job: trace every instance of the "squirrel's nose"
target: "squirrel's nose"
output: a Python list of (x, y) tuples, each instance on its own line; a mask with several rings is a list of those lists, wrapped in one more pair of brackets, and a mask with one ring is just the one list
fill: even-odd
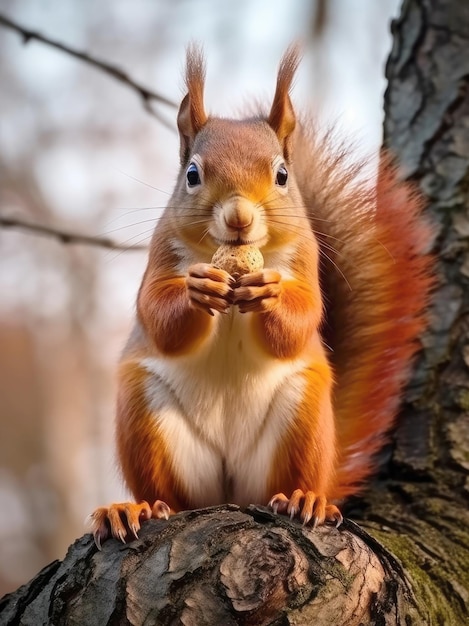
[(235, 197), (226, 202), (224, 206), (224, 220), (228, 227), (233, 229), (240, 230), (248, 228), (253, 223), (254, 212), (252, 203), (247, 199), (240, 197)]

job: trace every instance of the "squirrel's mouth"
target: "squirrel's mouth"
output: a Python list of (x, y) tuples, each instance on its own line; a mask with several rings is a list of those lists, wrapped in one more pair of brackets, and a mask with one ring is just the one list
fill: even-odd
[(250, 245), (255, 246), (260, 249), (262, 247), (267, 243), (267, 237), (258, 238), (242, 236), (238, 235), (238, 238), (216, 238), (215, 241), (217, 245), (239, 246), (244, 245)]

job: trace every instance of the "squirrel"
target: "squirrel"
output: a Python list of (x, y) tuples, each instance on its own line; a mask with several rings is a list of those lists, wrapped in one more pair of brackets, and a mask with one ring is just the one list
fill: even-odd
[[(271, 108), (241, 120), (207, 116), (204, 104), (205, 62), (201, 49), (192, 45), (187, 52), (185, 94), (176, 117), (180, 139), (180, 169), (173, 193), (153, 232), (146, 270), (138, 293), (136, 321), (119, 364), (116, 430), (118, 457), (123, 477), (135, 500), (98, 508), (89, 516), (97, 547), (111, 535), (125, 542), (136, 536), (143, 520), (168, 517), (173, 512), (225, 503), (266, 504), (276, 512), (298, 518), (305, 524), (342, 523), (341, 501), (358, 492), (375, 468), (377, 453), (387, 440), (398, 408), (401, 392), (426, 321), (425, 311), (432, 283), (431, 228), (422, 216), (422, 199), (411, 184), (401, 181), (390, 157), (382, 154), (376, 178), (370, 186), (363, 178), (363, 163), (354, 164), (343, 145), (335, 146), (331, 132), (319, 133), (312, 122), (298, 119), (289, 96), (300, 56), (297, 47), (291, 46), (281, 59)], [(265, 264), (238, 275), (211, 261), (219, 246), (259, 249)]]

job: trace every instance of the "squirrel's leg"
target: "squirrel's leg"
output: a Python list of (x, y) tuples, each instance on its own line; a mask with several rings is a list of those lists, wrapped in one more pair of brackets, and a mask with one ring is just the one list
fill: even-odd
[[(135, 359), (127, 359), (120, 364), (116, 426), (118, 455), (124, 479), (137, 502), (112, 503), (109, 507), (100, 507), (88, 517), (97, 545), (112, 536), (124, 542), (136, 538), (141, 522), (151, 518), (167, 518), (171, 513), (196, 506), (204, 506), (222, 500), (219, 456), (212, 446), (197, 436), (197, 432), (184, 412), (172, 389), (153, 371), (148, 358), (144, 367)], [(220, 484), (220, 493), (216, 490)]]
[(312, 523), (313, 527), (329, 521), (339, 525), (343, 518), (338, 508), (328, 500), (329, 490), (333, 481), (336, 459), (335, 426), (331, 400), (331, 373), (327, 363), (307, 367), (302, 375), (303, 394), (302, 399), (293, 410), (288, 422), (287, 433), (273, 460), (270, 483), (271, 493), (275, 493), (268, 505), (276, 512), (288, 514), (291, 518), (298, 517), (305, 524)]
[(171, 467), (170, 453), (157, 424), (158, 416), (149, 404), (147, 397), (146, 388), (150, 383), (150, 375), (137, 361), (129, 360), (121, 362), (119, 372), (119, 386), (116, 423), (118, 454), (123, 476), (137, 502), (114, 503), (106, 507), (99, 507), (87, 519), (99, 549), (103, 541), (112, 536), (124, 542), (136, 537), (142, 522), (151, 518), (168, 518), (171, 512), (180, 508), (181, 494), (176, 492), (174, 487), (176, 483)]

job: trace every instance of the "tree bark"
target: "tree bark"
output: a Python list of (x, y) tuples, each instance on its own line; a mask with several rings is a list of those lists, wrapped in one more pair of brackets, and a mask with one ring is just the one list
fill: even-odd
[(346, 521), (340, 529), (324, 527), (313, 530), (259, 507), (249, 507), (245, 513), (232, 505), (178, 514), (169, 520), (149, 521), (142, 528), (139, 539), (125, 546), (115, 540), (108, 540), (99, 552), (89, 534), (72, 545), (63, 563), (55, 562), (46, 568), (30, 583), (4, 599), (0, 607), (3, 624), (18, 624), (36, 626), (40, 624), (103, 626), (107, 625), (180, 624), (187, 626), (250, 624), (344, 625), (381, 624), (410, 623), (422, 623), (415, 599), (401, 567), (379, 544), (352, 522)]
[(142, 527), (140, 539), (125, 546), (110, 539), (99, 553), (88, 535), (74, 543), (63, 563), (55, 562), (43, 570), (32, 582), (5, 598), (0, 605), (1, 624), (290, 624), (462, 625), (469, 621), (469, 295), (469, 4), (461, 0), (404, 0), (400, 18), (393, 23), (394, 44), (386, 69), (389, 85), (385, 99), (385, 146), (397, 157), (405, 176), (417, 181), (428, 200), (428, 210), (435, 225), (435, 252), (440, 262), (431, 316), (431, 325), (406, 394), (403, 411), (385, 470), (353, 512), (360, 520), (360, 527), (347, 520), (340, 529), (328, 527), (309, 529), (255, 506), (243, 512), (232, 506), (182, 513), (167, 521), (150, 521)]
[(405, 175), (418, 183), (428, 202), (428, 213), (435, 226), (435, 255), (438, 260), (438, 284), (434, 292), (430, 330), (423, 339), (423, 348), (407, 392), (386, 482), (378, 486), (370, 493), (366, 517), (372, 524), (370, 530), (402, 563), (421, 607), (426, 607), (426, 624), (464, 624), (469, 622), (469, 517), (468, 513), (469, 427), (469, 70), (469, 3), (456, 0), (405, 0), (400, 17), (393, 25), (394, 44), (386, 68), (388, 87), (385, 98), (384, 145), (396, 155)]

